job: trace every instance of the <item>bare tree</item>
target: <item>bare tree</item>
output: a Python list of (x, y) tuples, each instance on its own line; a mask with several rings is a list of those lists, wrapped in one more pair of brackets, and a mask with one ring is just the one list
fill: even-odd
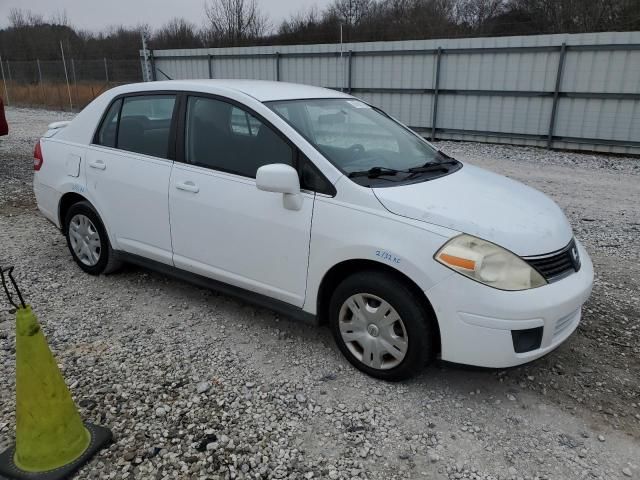
[(201, 47), (202, 43), (200, 35), (196, 27), (193, 23), (189, 22), (182, 18), (174, 18), (159, 29), (154, 32), (153, 39), (153, 47), (158, 49), (167, 48), (194, 48)]
[(249, 40), (256, 39), (265, 35), (269, 27), (268, 17), (262, 13), (258, 7), (256, 0), (208, 0), (205, 4), (205, 12), (209, 22), (209, 32), (210, 40), (228, 45), (238, 45)]
[(373, 4), (372, 0), (335, 0), (333, 4), (329, 7), (329, 15), (333, 14), (339, 18), (343, 22), (349, 26), (354, 26), (359, 24), (369, 13)]
[(455, 4), (455, 0), (413, 0), (411, 17), (412, 19), (412, 29), (413, 35), (421, 38), (426, 37), (440, 37), (453, 34), (455, 25), (454, 16)]
[(507, 0), (458, 0), (456, 7), (456, 18), (458, 22), (474, 30), (475, 32), (482, 33), (483, 26), (487, 25), (489, 21), (497, 17), (506, 11), (508, 4)]
[[(632, 30), (634, 19), (636, 26), (640, 9), (640, 2), (636, 0), (513, 0), (513, 8), (526, 12), (535, 20), (539, 33), (583, 32), (609, 30)], [(629, 14), (635, 10), (635, 19)]]
[(289, 19), (284, 20), (278, 29), (278, 34), (285, 35), (290, 33), (312, 28), (320, 22), (320, 16), (318, 13), (317, 6), (315, 6), (306, 11), (302, 11), (292, 14)]
[(44, 24), (44, 18), (42, 15), (34, 13), (30, 10), (24, 10), (17, 8), (12, 8), (9, 13), (8, 19), (9, 23), (12, 28), (22, 28), (29, 27), (40, 26)]
[(21, 9), (16, 8), (12, 8), (9, 13), (8, 19), (10, 27), (15, 29), (24, 28), (27, 24), (24, 13)]
[(371, 32), (368, 40), (375, 40), (379, 39), (392, 40), (430, 38), (445, 36), (452, 33), (457, 28), (454, 21), (454, 0), (382, 0), (374, 4), (371, 9), (371, 13), (366, 18), (363, 26)]
[(70, 26), (66, 9), (58, 10), (50, 16), (49, 23), (53, 25), (64, 26)]

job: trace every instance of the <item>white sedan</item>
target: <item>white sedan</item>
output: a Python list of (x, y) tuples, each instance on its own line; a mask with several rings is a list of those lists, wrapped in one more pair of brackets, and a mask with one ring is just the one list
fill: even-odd
[(328, 324), (340, 350), (355, 367), (380, 379), (397, 380), (411, 376), (437, 355), (447, 361), (489, 367), (509, 367), (535, 359), (558, 347), (576, 329), (593, 281), (593, 265), (559, 207), (543, 194), (517, 182), (451, 158), (382, 111), (347, 94), (315, 87), (275, 82), (229, 80), (151, 82), (117, 87), (98, 97), (71, 122), (54, 123), (35, 147), (34, 189), (40, 211), (65, 233), (71, 254), (81, 269), (93, 275), (112, 272), (124, 261), (167, 272), (309, 322)]

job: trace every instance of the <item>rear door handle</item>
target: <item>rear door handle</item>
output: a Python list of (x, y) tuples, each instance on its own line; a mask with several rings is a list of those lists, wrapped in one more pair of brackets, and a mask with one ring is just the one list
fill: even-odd
[(101, 170), (105, 170), (106, 169), (106, 165), (103, 160), (98, 160), (94, 162), (90, 162), (89, 165), (92, 169), (93, 168)]
[(193, 193), (197, 193), (199, 192), (199, 188), (194, 182), (190, 181), (180, 183), (176, 183), (176, 187), (177, 189)]

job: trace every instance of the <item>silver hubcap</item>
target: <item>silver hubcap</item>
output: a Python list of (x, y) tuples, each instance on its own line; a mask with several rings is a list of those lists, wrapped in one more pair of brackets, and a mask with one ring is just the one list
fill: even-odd
[(364, 364), (372, 368), (384, 370), (393, 368), (400, 364), (406, 356), (408, 345), (408, 338), (404, 324), (396, 310), (387, 302), (381, 298), (371, 294), (364, 293), (352, 295), (344, 302), (339, 313), (339, 326), (342, 339), (353, 355)]
[(90, 266), (94, 266), (99, 262), (101, 251), (101, 243), (99, 234), (94, 225), (88, 217), (82, 214), (76, 214), (71, 220), (69, 227), (69, 235), (71, 246), (76, 256), (85, 265)]

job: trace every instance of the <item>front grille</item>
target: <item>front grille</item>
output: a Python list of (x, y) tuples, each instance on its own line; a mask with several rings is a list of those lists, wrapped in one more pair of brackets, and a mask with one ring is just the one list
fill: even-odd
[(549, 254), (533, 257), (525, 257), (524, 260), (541, 274), (547, 281), (551, 282), (559, 280), (574, 272), (579, 271), (581, 265), (578, 251), (574, 239), (567, 246), (560, 250)]

